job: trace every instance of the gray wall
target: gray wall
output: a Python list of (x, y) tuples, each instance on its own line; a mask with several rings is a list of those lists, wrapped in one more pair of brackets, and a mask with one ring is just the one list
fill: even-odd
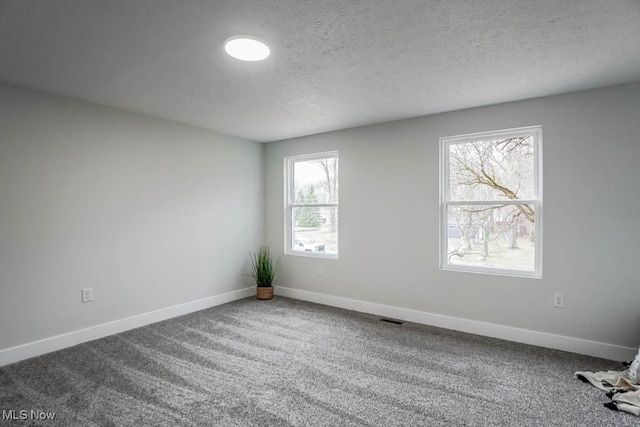
[[(287, 287), (387, 305), (629, 347), (640, 345), (640, 275), (637, 268), (640, 258), (640, 83), (460, 111), (267, 144), (265, 152), (266, 200), (266, 242), (281, 253), (281, 271), (277, 284)], [(438, 269), (439, 197), (439, 137), (540, 124), (543, 128), (544, 211), (543, 279), (531, 279), (442, 271)], [(322, 260), (283, 255), (283, 157), (339, 149), (340, 163), (340, 249), (339, 260)], [(553, 292), (565, 292), (566, 309), (554, 309), (552, 305)], [(323, 265), (324, 277), (315, 276), (317, 265)]]
[[(248, 260), (248, 252), (262, 242), (263, 208), (263, 147), (258, 144), (154, 118), (33, 91), (0, 85), (0, 349), (235, 290), (247, 286), (241, 273)], [(81, 288), (94, 288), (95, 302), (81, 304)]]

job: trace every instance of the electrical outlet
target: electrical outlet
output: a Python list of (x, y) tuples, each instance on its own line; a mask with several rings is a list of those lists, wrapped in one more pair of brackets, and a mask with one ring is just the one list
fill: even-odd
[(565, 297), (563, 293), (555, 293), (553, 303), (555, 308), (564, 308), (565, 306)]
[(320, 265), (317, 266), (316, 275), (319, 276), (323, 276), (323, 267)]
[(84, 303), (93, 301), (94, 296), (93, 295), (93, 289), (91, 288), (85, 288), (83, 289), (82, 290), (82, 302)]

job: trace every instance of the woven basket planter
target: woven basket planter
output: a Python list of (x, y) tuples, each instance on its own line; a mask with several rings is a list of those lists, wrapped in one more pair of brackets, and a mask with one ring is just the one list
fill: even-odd
[(256, 293), (257, 299), (262, 300), (269, 300), (273, 298), (273, 287), (256, 287), (257, 291)]

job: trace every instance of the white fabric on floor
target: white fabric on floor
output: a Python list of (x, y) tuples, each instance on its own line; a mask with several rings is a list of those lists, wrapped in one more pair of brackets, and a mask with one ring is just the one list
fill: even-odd
[(575, 379), (581, 376), (588, 380), (591, 384), (600, 389), (606, 391), (610, 391), (613, 389), (636, 390), (640, 389), (640, 385), (631, 379), (629, 375), (629, 370), (617, 371), (595, 372), (579, 371), (574, 374)]
[(581, 377), (585, 379), (594, 386), (604, 391), (616, 393), (612, 397), (612, 401), (617, 409), (620, 411), (628, 412), (640, 417), (640, 384), (630, 377), (628, 369), (624, 371), (617, 371), (595, 372), (579, 371), (574, 374), (575, 379)]
[(612, 398), (616, 405), (619, 410), (623, 410), (627, 412), (630, 412), (640, 417), (640, 390), (635, 390), (637, 391), (632, 391), (620, 393), (615, 394)]

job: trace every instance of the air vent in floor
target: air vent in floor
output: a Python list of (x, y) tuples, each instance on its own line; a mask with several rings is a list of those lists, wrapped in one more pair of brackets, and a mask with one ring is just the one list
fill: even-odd
[(385, 318), (381, 318), (380, 321), (384, 322), (398, 325), (402, 325), (404, 322), (398, 320)]

